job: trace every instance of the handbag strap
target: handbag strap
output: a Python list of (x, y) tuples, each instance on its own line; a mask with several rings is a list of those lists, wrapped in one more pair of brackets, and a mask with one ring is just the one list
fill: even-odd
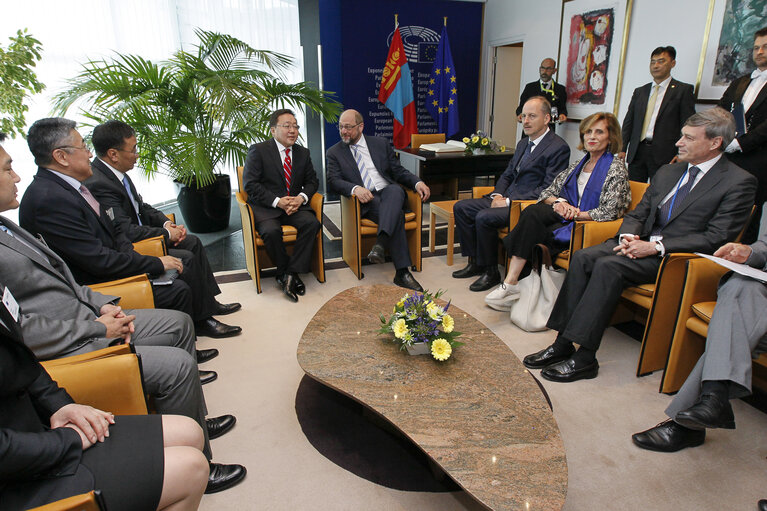
[(549, 249), (545, 244), (536, 244), (533, 251), (531, 262), (533, 271), (541, 273), (542, 266), (549, 268), (553, 268), (553, 265)]

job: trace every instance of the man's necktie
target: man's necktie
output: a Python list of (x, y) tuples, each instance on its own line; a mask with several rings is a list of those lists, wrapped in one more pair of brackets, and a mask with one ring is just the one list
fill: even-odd
[(292, 169), (292, 163), (290, 155), (290, 148), (285, 148), (285, 158), (283, 163), (284, 173), (286, 183), (286, 187), (289, 193), (290, 192)]
[(123, 184), (126, 190), (134, 209), (136, 213), (136, 217), (139, 225), (143, 225), (141, 219), (137, 200), (133, 193), (132, 187), (132, 183), (128, 175), (124, 173), (123, 178)]
[(526, 148), (524, 152), (517, 165), (516, 170), (519, 170), (524, 162), (528, 159), (531, 153), (533, 148), (535, 145), (532, 140), (529, 140)]
[(641, 140), (645, 139), (645, 135), (649, 127), (652, 116), (654, 111), (660, 85), (657, 84), (653, 85), (653, 90), (649, 98), (642, 128), (640, 139)]
[(84, 199), (87, 201), (90, 206), (99, 217), (100, 215), (100, 207), (98, 202), (93, 196), (89, 190), (85, 186), (81, 184), (79, 190)]
[(362, 158), (361, 152), (356, 144), (350, 146), (354, 155), (354, 157), (361, 175), (364, 186), (369, 190), (374, 191), (376, 190), (373, 180)]
[(684, 200), (691, 190), (695, 182), (695, 178), (700, 171), (699, 167), (693, 166), (688, 169), (688, 179), (686, 183), (677, 189), (674, 195), (661, 206), (653, 229), (651, 235), (659, 235), (661, 230), (667, 223), (670, 217), (678, 206), (684, 202)]

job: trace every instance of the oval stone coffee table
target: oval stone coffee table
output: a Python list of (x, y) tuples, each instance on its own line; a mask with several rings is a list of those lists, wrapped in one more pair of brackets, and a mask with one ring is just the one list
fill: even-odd
[(352, 288), (337, 294), (316, 313), (304, 331), (297, 350), (298, 362), (306, 374), (327, 386), (352, 398), (383, 417), (419, 447), (464, 490), (487, 508), (495, 510), (558, 510), (564, 505), (567, 488), (567, 467), (563, 444), (555, 419), (539, 387), (518, 359), (504, 343), (478, 321), (451, 304), (449, 311), (455, 320), (455, 329), (464, 333), (459, 339), (465, 342), (447, 362), (439, 363), (430, 356), (409, 356), (377, 331), (380, 327), (379, 313), (389, 314), (395, 302), (405, 294), (401, 287), (376, 285)]

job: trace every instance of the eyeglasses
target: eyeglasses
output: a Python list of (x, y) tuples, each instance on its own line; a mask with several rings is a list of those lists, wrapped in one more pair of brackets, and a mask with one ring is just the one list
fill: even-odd
[(299, 130), (300, 126), (298, 124), (294, 124), (284, 123), (286, 124), (277, 125), (275, 126), (282, 128), (286, 130), (290, 130), (292, 129)]
[(81, 146), (77, 146), (67, 145), (55, 147), (54, 150), (61, 149), (68, 149), (66, 148), (78, 150), (83, 150), (90, 153), (90, 148), (86, 145), (88, 144), (84, 144)]
[(351, 125), (352, 124), (339, 124), (338, 127), (339, 131), (350, 131), (356, 127), (362, 124), (362, 122), (359, 122), (359, 123)]
[(552, 71), (556, 69), (556, 67), (552, 66), (540, 66), (540, 70)]
[(125, 152), (130, 154), (137, 155), (139, 152), (138, 145), (131, 150), (127, 150), (123, 149), (115, 148), (114, 149), (121, 152)]

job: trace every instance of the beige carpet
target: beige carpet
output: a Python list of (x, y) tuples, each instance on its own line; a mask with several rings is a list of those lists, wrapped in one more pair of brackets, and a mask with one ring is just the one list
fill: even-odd
[[(341, 290), (358, 285), (390, 282), (394, 272), (390, 264), (364, 267), (366, 278), (359, 282), (348, 268), (329, 271), (326, 284), (319, 284), (310, 274), (304, 277), (308, 292), (297, 305), (287, 301), (273, 284), (273, 279), (265, 279), (260, 296), (250, 280), (222, 285), (221, 301), (242, 301), (243, 310), (225, 319), (244, 328), (243, 336), (224, 340), (200, 339), (200, 348), (219, 347), (221, 355), (201, 367), (219, 371), (218, 380), (203, 387), (211, 415), (234, 413), (239, 420), (233, 432), (213, 441), (214, 461), (247, 465), (248, 479), (235, 488), (203, 498), (201, 510), (476, 510), (482, 508), (463, 492), (447, 493), (403, 492), (382, 487), (347, 472), (320, 455), (304, 437), (295, 415), (295, 395), (303, 373), (296, 360), (296, 346), (305, 326), (323, 303)], [(673, 454), (655, 453), (634, 448), (629, 435), (659, 423), (670, 397), (657, 392), (661, 374), (640, 378), (634, 377), (640, 344), (613, 328), (607, 330), (598, 358), (602, 369), (597, 379), (562, 385), (541, 380), (550, 396), (567, 452), (569, 486), (565, 510), (754, 510), (758, 499), (767, 497), (767, 416), (742, 402), (733, 401), (737, 425), (736, 431), (711, 430), (703, 446)], [(447, 267), (444, 256), (424, 259), (424, 272), (414, 274), (426, 289), (448, 289), (446, 297), (491, 328), (520, 358), (551, 343), (553, 332), (530, 334), (511, 326), (506, 315), (484, 307), (483, 294), (468, 291), (469, 281), (452, 279), (449, 273), (466, 263), (459, 255), (454, 266)], [(472, 349), (470, 339), (462, 349)]]

